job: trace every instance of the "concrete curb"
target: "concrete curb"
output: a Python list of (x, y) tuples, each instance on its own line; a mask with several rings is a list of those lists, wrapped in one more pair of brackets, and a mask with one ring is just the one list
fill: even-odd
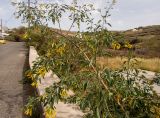
[[(60, 102), (54, 106), (56, 106), (56, 111), (57, 113), (56, 118), (82, 118), (84, 114), (84, 113), (81, 112), (76, 105), (70, 104), (65, 104), (62, 102)], [(37, 90), (39, 95), (41, 95), (45, 92), (45, 88), (50, 86), (54, 82), (60, 81), (60, 77), (59, 79), (58, 76), (54, 74), (51, 73), (53, 72), (49, 72), (45, 75), (44, 79), (41, 79), (41, 83), (38, 84)], [(37, 53), (37, 52), (33, 46), (30, 46), (29, 56), (29, 60), (30, 68), (32, 68), (34, 63), (33, 62), (39, 57)]]

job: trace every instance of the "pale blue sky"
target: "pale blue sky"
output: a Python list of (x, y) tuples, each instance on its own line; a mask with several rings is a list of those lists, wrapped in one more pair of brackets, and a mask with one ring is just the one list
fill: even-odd
[[(154, 25), (160, 25), (160, 0), (117, 0), (117, 2), (114, 8), (111, 12), (111, 16), (108, 20), (111, 24), (112, 26), (113, 27), (108, 29), (117, 30), (124, 30), (133, 28), (141, 26)], [(11, 4), (11, 0), (0, 0), (0, 18), (4, 19), (3, 20), (4, 25), (5, 25), (11, 28), (20, 26), (21, 24), (22, 26), (21, 20), (15, 19), (14, 15), (13, 14), (15, 10), (15, 9)], [(79, 0), (80, 4), (81, 3), (89, 2), (94, 3), (96, 8), (102, 8), (104, 5), (105, 1), (109, 1), (107, 0)], [(67, 22), (69, 21), (64, 20), (63, 24), (62, 22), (62, 27), (65, 29), (69, 23)], [(59, 1), (65, 3), (70, 3), (68, 2), (72, 0), (49, 0), (52, 1)], [(22, 0), (24, 1), (26, 0)]]

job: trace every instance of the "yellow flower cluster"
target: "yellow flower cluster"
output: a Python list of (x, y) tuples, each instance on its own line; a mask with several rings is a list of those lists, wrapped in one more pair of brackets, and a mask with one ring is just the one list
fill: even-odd
[(33, 82), (32, 81), (31, 86), (36, 87), (37, 89), (38, 85), (38, 84), (34, 77), (33, 73), (30, 71), (25, 73), (26, 77), (32, 80)]
[(56, 53), (61, 54), (59, 55), (63, 55), (63, 54), (65, 50), (66, 45), (64, 44), (63, 46), (59, 47), (56, 49)]
[(61, 97), (64, 98), (68, 97), (67, 91), (64, 89), (60, 92)]
[(45, 99), (47, 96), (48, 95), (44, 94), (40, 97), (42, 100), (46, 100)]
[(118, 42), (114, 41), (111, 46), (113, 49), (118, 50), (122, 47), (121, 46)]
[[(32, 80), (32, 84), (30, 84), (34, 87), (38, 87), (38, 83), (34, 76), (33, 72), (31, 71), (29, 71), (25, 73), (26, 77)], [(46, 68), (44, 67), (39, 67), (41, 68), (37, 69), (36, 74), (40, 76), (44, 77), (46, 73)]]
[(45, 118), (56, 118), (56, 110), (50, 107), (46, 107), (45, 110)]
[(43, 77), (45, 76), (46, 72), (46, 68), (45, 67), (41, 67), (37, 70), (37, 74)]
[(32, 86), (37, 88), (38, 87), (38, 83), (35, 81), (33, 82), (32, 82), (31, 86)]
[(25, 115), (32, 116), (32, 107), (28, 107), (30, 108), (27, 108), (24, 112)]
[(27, 78), (34, 80), (34, 76), (32, 72), (30, 71), (28, 72), (25, 73), (25, 74)]
[(23, 35), (23, 39), (28, 39), (29, 37), (27, 32)]
[(127, 42), (126, 41), (124, 47), (128, 48), (129, 49), (133, 48), (132, 47), (132, 45)]

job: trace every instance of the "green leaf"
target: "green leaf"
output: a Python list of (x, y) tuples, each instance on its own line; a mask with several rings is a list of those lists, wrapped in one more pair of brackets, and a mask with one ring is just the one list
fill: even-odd
[(97, 118), (100, 118), (99, 108), (97, 106), (96, 112)]

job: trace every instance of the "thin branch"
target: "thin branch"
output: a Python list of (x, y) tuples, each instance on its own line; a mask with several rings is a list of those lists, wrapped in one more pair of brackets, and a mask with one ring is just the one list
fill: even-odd
[[(81, 52), (82, 50), (77, 44), (70, 40), (71, 39), (66, 36), (62, 34), (55, 31), (52, 31), (63, 37), (67, 39), (72, 43), (74, 43), (75, 47), (76, 46)], [(99, 72), (98, 76), (98, 80), (99, 79), (101, 83), (104, 87), (106, 90), (107, 91), (109, 92), (109, 88), (108, 87), (102, 78), (101, 77)], [(86, 60), (90, 62), (90, 60), (86, 53), (84, 52), (83, 51), (84, 57), (85, 55)], [(97, 71), (94, 65), (92, 63), (91, 66), (95, 73), (96, 71), (97, 73)]]

